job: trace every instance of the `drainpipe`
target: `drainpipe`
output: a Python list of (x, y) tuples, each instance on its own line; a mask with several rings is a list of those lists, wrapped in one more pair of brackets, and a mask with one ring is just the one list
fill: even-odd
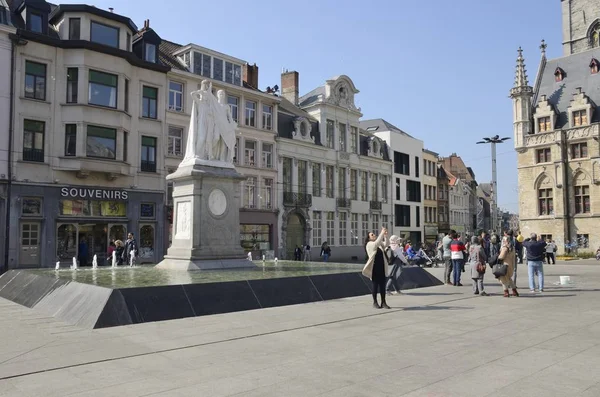
[(11, 60), (9, 106), (9, 127), (8, 131), (9, 135), (8, 158), (8, 173), (7, 196), (5, 214), (6, 218), (5, 233), (5, 247), (4, 260), (2, 266), (0, 266), (0, 274), (4, 274), (8, 269), (10, 242), (10, 225), (12, 192), (13, 162), (13, 143), (14, 135), (13, 131), (14, 127), (14, 101), (15, 77), (14, 79), (16, 64), (16, 47), (20, 45), (24, 45), (28, 43), (18, 35), (11, 34), (9, 36), (11, 40)]
[[(570, 241), (571, 237), (571, 227), (570, 222), (571, 218), (570, 214), (569, 189), (569, 179), (568, 179), (570, 172), (569, 173), (568, 151), (567, 132), (561, 130), (560, 144), (562, 151), (562, 156), (561, 160), (563, 167), (563, 202), (565, 218), (565, 224), (566, 226), (564, 230), (566, 231), (567, 239), (565, 239)], [(563, 250), (564, 248), (564, 242), (563, 244)]]

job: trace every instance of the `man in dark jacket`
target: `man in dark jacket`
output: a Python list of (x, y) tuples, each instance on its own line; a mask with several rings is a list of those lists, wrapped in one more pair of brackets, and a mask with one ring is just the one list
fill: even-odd
[(544, 283), (543, 263), (546, 246), (546, 242), (542, 240), (538, 240), (537, 233), (532, 233), (528, 241), (523, 242), (523, 245), (526, 249), (526, 254), (528, 266), (529, 287), (531, 292), (535, 292), (535, 275), (537, 272), (539, 279), (539, 291), (543, 293)]
[(135, 257), (137, 257), (138, 251), (138, 246), (133, 233), (129, 233), (127, 241), (125, 242), (125, 246), (122, 256), (123, 254), (123, 261), (124, 261), (126, 265), (132, 265), (131, 260), (131, 253), (133, 250)]

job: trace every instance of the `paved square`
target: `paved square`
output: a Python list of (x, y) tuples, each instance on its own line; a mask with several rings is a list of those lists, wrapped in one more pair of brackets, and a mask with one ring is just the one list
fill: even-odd
[[(520, 298), (502, 298), (500, 286), (487, 274), (486, 289), (493, 297), (472, 296), (470, 280), (464, 280), (465, 287), (444, 286), (408, 291), (404, 295), (388, 297), (393, 310), (374, 310), (369, 296), (325, 302), (88, 331), (72, 327), (5, 300), (0, 300), (0, 331), (4, 339), (0, 346), (0, 397), (46, 396), (310, 396), (452, 396), (469, 397), (600, 396), (600, 263), (590, 260), (545, 267), (547, 288), (543, 294), (529, 294), (525, 265), (519, 267)], [(559, 275), (569, 275), (574, 283), (569, 286), (558, 286)], [(433, 273), (441, 279), (443, 270), (433, 268)]]

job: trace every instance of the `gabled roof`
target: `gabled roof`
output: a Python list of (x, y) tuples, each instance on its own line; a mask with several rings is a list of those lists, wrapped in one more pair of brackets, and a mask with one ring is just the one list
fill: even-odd
[(88, 13), (126, 25), (134, 34), (139, 30), (130, 18), (108, 11), (88, 5), (82, 4), (61, 4), (53, 9), (49, 16), (49, 22), (51, 23), (61, 17), (66, 12), (79, 12)]
[[(589, 65), (592, 59), (600, 57), (600, 49), (594, 49), (547, 61), (547, 64), (542, 75), (539, 90), (536, 94), (539, 101), (542, 95), (546, 95), (549, 104), (557, 110), (558, 114), (557, 120), (555, 128), (559, 129), (569, 125), (568, 108), (575, 92), (578, 87), (581, 87), (584, 92), (594, 104), (600, 104), (600, 74), (591, 74)], [(565, 78), (561, 82), (556, 82), (554, 74), (558, 67), (562, 69), (566, 72)], [(595, 110), (591, 123), (600, 122), (600, 112)]]
[(311, 104), (317, 101), (320, 95), (325, 95), (325, 87), (324, 85), (316, 88), (304, 95), (299, 98), (299, 106), (303, 107)]
[(280, 96), (281, 101), (279, 104), (279, 110), (289, 113), (296, 116), (301, 117), (307, 118), (311, 122), (318, 122), (318, 120), (302, 109), (300, 107), (296, 106), (291, 102), (282, 96)]
[(374, 132), (391, 131), (396, 132), (411, 138), (415, 139), (414, 137), (392, 124), (381, 118), (377, 119), (373, 119), (365, 120), (360, 121), (360, 127), (368, 132), (376, 133)]
[(159, 61), (163, 64), (169, 66), (173, 69), (188, 71), (188, 69), (183, 65), (179, 61), (176, 56), (171, 55), (183, 46), (163, 39), (159, 46)]

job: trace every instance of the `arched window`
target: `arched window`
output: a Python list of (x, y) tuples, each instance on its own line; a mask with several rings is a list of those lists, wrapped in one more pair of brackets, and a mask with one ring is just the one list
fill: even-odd
[(591, 32), (591, 37), (590, 37), (592, 48), (600, 47), (600, 22), (597, 22)]

